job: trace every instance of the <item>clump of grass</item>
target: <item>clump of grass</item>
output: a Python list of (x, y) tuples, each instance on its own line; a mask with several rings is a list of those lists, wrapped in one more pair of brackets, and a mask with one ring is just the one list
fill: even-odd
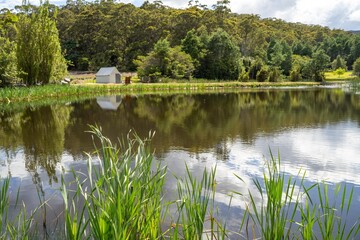
[[(0, 198), (0, 239), (26, 239), (35, 234), (30, 232), (33, 222), (33, 218), (37, 210), (36, 208), (29, 217), (27, 217), (25, 205), (20, 205), (20, 210), (17, 216), (13, 220), (9, 219), (8, 213), (9, 213), (10, 202), (9, 199), (10, 177), (6, 177), (8, 178), (1, 179)], [(16, 207), (18, 204), (18, 198), (20, 189), (18, 189), (15, 205)]]
[[(250, 202), (244, 214), (243, 220), (239, 230), (243, 232), (243, 227), (248, 225), (243, 223), (253, 221), (253, 235), (260, 234), (263, 239), (271, 240), (274, 239), (290, 238), (298, 205), (300, 201), (300, 194), (295, 192), (297, 185), (297, 181), (291, 176), (286, 177), (285, 174), (280, 171), (280, 155), (276, 160), (270, 151), (271, 155), (271, 159), (266, 162), (266, 169), (263, 174), (263, 183), (262, 185), (258, 179), (253, 180), (257, 190), (261, 197), (261, 202), (260, 207), (255, 199), (254, 193), (249, 190), (249, 194)], [(302, 185), (304, 179), (304, 175), (299, 184)], [(242, 179), (238, 176), (239, 179)]]
[[(262, 239), (318, 239), (356, 239), (360, 230), (360, 218), (354, 223), (349, 224), (346, 220), (348, 216), (354, 192), (353, 188), (348, 192), (346, 185), (337, 185), (334, 191), (334, 198), (331, 205), (328, 185), (324, 183), (318, 183), (314, 184), (309, 187), (305, 187), (304, 183), (305, 177), (305, 172), (301, 175), (301, 170), (296, 177), (286, 175), (280, 171), (280, 155), (276, 160), (270, 150), (271, 156), (270, 160), (266, 162), (266, 168), (263, 174), (263, 183), (256, 179), (253, 180), (256, 187), (256, 191), (260, 194), (261, 200), (260, 205), (256, 200), (254, 193), (249, 190), (249, 204), (244, 214), (240, 228), (240, 232), (246, 232), (246, 239), (259, 237)], [(317, 192), (315, 195), (310, 193), (317, 188)], [(250, 229), (253, 232), (251, 237), (249, 233)]]
[[(334, 191), (334, 198), (330, 199), (328, 187), (326, 183), (317, 186), (318, 198), (319, 196), (317, 225), (320, 230), (321, 238), (324, 239), (355, 239), (359, 232), (360, 228), (359, 222), (349, 226), (347, 220), (349, 213), (353, 196), (354, 190), (352, 187), (349, 192), (346, 185), (337, 184)], [(333, 203), (329, 202), (333, 199)]]
[[(127, 141), (123, 142), (119, 142), (119, 146), (113, 145), (110, 140), (102, 135), (99, 129), (92, 127), (91, 133), (95, 135), (101, 142), (101, 146), (97, 151), (101, 160), (98, 168), (94, 167), (90, 157), (88, 165), (88, 178), (89, 186), (85, 188), (82, 181), (75, 175), (77, 183), (77, 189), (76, 194), (79, 194), (84, 202), (84, 206), (80, 211), (80, 216), (74, 215), (75, 211), (71, 212), (69, 204), (67, 200), (65, 200), (65, 207), (66, 229), (67, 237), (73, 239), (78, 239), (86, 235), (86, 227), (90, 228), (90, 237), (97, 239), (155, 239), (161, 236), (162, 208), (163, 188), (166, 171), (166, 167), (162, 167), (158, 164), (153, 164), (153, 155), (148, 152), (146, 140), (142, 140), (137, 136), (127, 136)], [(63, 195), (65, 199), (69, 199), (65, 186), (63, 185)], [(88, 217), (88, 221), (82, 222), (78, 221), (83, 218), (85, 213)], [(76, 208), (76, 204), (72, 204), (72, 208)], [(153, 136), (150, 133), (149, 139)]]
[[(186, 176), (183, 180), (178, 178), (177, 184), (177, 188), (179, 200), (177, 201), (178, 219), (174, 227), (173, 238), (177, 239), (180, 235), (182, 239), (196, 239), (201, 240), (203, 235), (204, 235), (212, 239), (224, 239), (226, 235), (225, 225), (220, 224), (214, 217), (214, 206), (216, 187), (215, 175), (216, 171), (216, 167), (209, 172), (205, 169), (201, 179), (199, 182), (191, 173), (187, 165), (186, 166)], [(209, 221), (210, 229), (208, 230), (204, 230), (206, 221)]]
[(6, 226), (6, 222), (8, 218), (9, 197), (8, 194), (9, 186), (10, 182), (10, 178), (4, 178), (6, 179), (2, 180), (0, 191), (0, 226), (2, 231), (1, 232), (0, 238), (2, 239), (4, 238), (3, 234), (3, 229), (5, 228), (4, 223)]

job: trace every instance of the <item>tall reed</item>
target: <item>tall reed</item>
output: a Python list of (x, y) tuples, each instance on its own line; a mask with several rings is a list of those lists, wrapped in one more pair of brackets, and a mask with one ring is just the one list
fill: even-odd
[[(186, 177), (182, 179), (177, 178), (177, 188), (179, 201), (177, 201), (178, 219), (174, 229), (173, 235), (174, 239), (178, 239), (180, 236), (184, 239), (202, 239), (203, 236), (213, 239), (225, 238), (225, 226), (223, 226), (215, 219), (214, 208), (216, 185), (215, 177), (216, 167), (209, 172), (205, 168), (201, 180), (199, 181), (195, 178), (189, 170), (188, 166), (186, 164)], [(204, 229), (207, 220), (211, 229), (205, 231)]]
[[(256, 200), (255, 193), (249, 190), (249, 203), (245, 211), (240, 227), (240, 232), (245, 232), (245, 238), (249, 239), (254, 238), (269, 239), (327, 239), (357, 239), (360, 229), (360, 216), (356, 221), (349, 224), (347, 220), (352, 202), (354, 192), (353, 187), (349, 192), (346, 186), (340, 184), (335, 187), (333, 200), (330, 196), (327, 183), (316, 183), (306, 188), (304, 183), (306, 172), (301, 175), (301, 169), (296, 177), (286, 175), (279, 170), (281, 166), (280, 155), (276, 160), (270, 151), (271, 158), (266, 163), (266, 167), (263, 174), (263, 183), (256, 179), (252, 179), (256, 187), (256, 192), (260, 194), (261, 200), (259, 204)], [(311, 191), (318, 190), (315, 194)], [(252, 236), (248, 233), (252, 230)], [(241, 180), (240, 176), (236, 176)]]
[(10, 178), (6, 178), (1, 181), (0, 195), (0, 224), (1, 230), (0, 239), (2, 239), (5, 237), (4, 234), (4, 230), (6, 227), (8, 216), (9, 198), (8, 193), (10, 181)]
[[(243, 221), (240, 227), (240, 231), (244, 231), (243, 227), (248, 225), (243, 224), (252, 220), (253, 238), (258, 234), (264, 239), (271, 240), (277, 239), (290, 238), (298, 205), (300, 201), (300, 194), (295, 192), (297, 185), (297, 180), (290, 176), (285, 176), (285, 174), (280, 171), (280, 156), (276, 159), (270, 151), (271, 158), (266, 163), (266, 169), (263, 174), (263, 184), (257, 179), (252, 179), (257, 191), (261, 197), (260, 207), (255, 198), (254, 192), (249, 191), (249, 204), (245, 212)], [(300, 186), (304, 180), (304, 175), (300, 181)], [(248, 229), (245, 230), (248, 234)]]
[[(28, 239), (32, 236), (35, 236), (35, 232), (31, 232), (31, 227), (33, 226), (33, 222), (34, 216), (38, 208), (37, 208), (27, 217), (26, 208), (24, 204), (20, 204), (19, 213), (13, 218), (15, 219), (10, 219), (9, 214), (10, 203), (9, 199), (10, 195), (9, 188), (10, 190), (10, 177), (6, 177), (0, 181), (1, 186), (0, 191), (0, 239)], [(18, 189), (14, 205), (17, 206), (19, 198), (19, 189)]]
[[(99, 166), (94, 165), (90, 157), (88, 164), (88, 187), (85, 186), (76, 175), (77, 187), (78, 189), (76, 194), (80, 194), (84, 202), (83, 209), (80, 209), (80, 220), (85, 214), (88, 218), (88, 222), (79, 223), (79, 217), (75, 215), (71, 216), (71, 212), (69, 208), (69, 202), (65, 201), (65, 205), (66, 209), (65, 213), (66, 221), (67, 237), (74, 239), (87, 234), (85, 230), (88, 226), (90, 230), (89, 237), (97, 239), (154, 239), (159, 238), (162, 234), (161, 228), (162, 216), (161, 212), (163, 208), (162, 200), (163, 196), (163, 188), (166, 171), (166, 167), (162, 167), (158, 164), (154, 164), (153, 159), (153, 155), (148, 152), (147, 141), (152, 138), (152, 134), (149, 135), (149, 139), (142, 140), (135, 134), (132, 136), (128, 135), (126, 141), (119, 142), (119, 146), (115, 146), (108, 138), (104, 137), (98, 128), (92, 127), (91, 133), (99, 139), (101, 143), (100, 147), (97, 151), (98, 155), (101, 160)], [(65, 199), (69, 199), (64, 186), (63, 189), (63, 195)], [(76, 221), (77, 225), (72, 225)]]
[(351, 205), (353, 199), (354, 187), (348, 190), (346, 184), (336, 184), (332, 198), (329, 193), (328, 184), (324, 183), (317, 187), (319, 202), (317, 207), (318, 209), (318, 213), (317, 224), (320, 231), (321, 239), (327, 240), (328, 239), (336, 239), (340, 240), (345, 239), (356, 239), (360, 229), (360, 225), (359, 223), (360, 217), (358, 217), (357, 221), (350, 225), (348, 222), (349, 213)]

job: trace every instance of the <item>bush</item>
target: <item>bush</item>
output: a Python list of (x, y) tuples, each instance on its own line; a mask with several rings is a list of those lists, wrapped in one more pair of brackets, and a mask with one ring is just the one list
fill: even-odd
[(294, 69), (290, 72), (290, 76), (289, 77), (290, 81), (301, 81), (302, 79), (302, 77), (299, 69), (297, 68)]
[(83, 57), (78, 59), (77, 68), (81, 71), (87, 71), (89, 70), (90, 62), (88, 58), (87, 57)]
[(272, 82), (277, 82), (281, 80), (281, 73), (279, 69), (275, 67), (276, 68), (272, 68), (269, 72), (269, 81)]
[(268, 67), (264, 66), (257, 72), (256, 76), (256, 80), (260, 82), (264, 82), (269, 80), (269, 71)]

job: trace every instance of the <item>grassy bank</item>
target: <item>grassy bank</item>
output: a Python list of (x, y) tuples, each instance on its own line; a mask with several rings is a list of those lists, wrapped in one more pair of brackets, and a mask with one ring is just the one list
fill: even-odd
[(0, 89), (0, 103), (23, 102), (29, 102), (43, 100), (64, 98), (73, 96), (78, 97), (92, 97), (98, 95), (135, 93), (154, 92), (159, 92), (180, 91), (184, 92), (201, 91), (210, 91), (226, 89), (256, 88), (267, 87), (284, 87), (307, 86), (317, 86), (321, 83), (311, 82), (286, 82), (272, 83), (266, 82), (262, 83), (256, 82), (211, 82), (195, 83), (190, 82), (186, 83), (153, 83), (149, 84), (141, 83), (136, 83), (128, 85), (104, 84), (79, 84), (66, 86), (60, 85), (52, 85), (16, 88), (4, 88)]
[[(176, 178), (177, 200), (168, 202), (164, 197), (166, 193), (164, 189), (167, 171), (166, 167), (154, 162), (153, 156), (148, 147), (152, 134), (145, 140), (140, 139), (135, 135), (130, 134), (125, 141), (121, 141), (115, 145), (96, 128), (92, 128), (92, 133), (100, 144), (96, 151), (100, 160), (100, 165), (95, 165), (89, 157), (87, 173), (73, 172), (75, 182), (67, 183), (63, 180), (61, 191), (64, 203), (63, 222), (57, 231), (59, 239), (209, 239), (275, 239), (357, 239), (360, 228), (359, 219), (355, 222), (348, 222), (346, 218), (352, 208), (353, 189), (349, 189), (344, 185), (338, 185), (331, 194), (326, 183), (322, 183), (305, 186), (305, 173), (301, 172), (296, 176), (288, 176), (280, 171), (280, 158), (271, 157), (266, 166), (262, 179), (254, 179), (255, 189), (249, 189), (248, 193), (229, 192), (244, 199), (246, 207), (243, 215), (237, 216), (241, 221), (236, 232), (226, 230), (227, 223), (217, 215), (216, 194), (216, 168), (209, 171), (205, 170), (199, 179), (193, 177), (188, 168), (184, 178)], [(5, 179), (0, 190), (1, 201), (0, 208), (1, 230), (0, 239), (17, 239), (36, 238), (36, 233), (31, 232), (32, 216), (24, 217), (25, 206), (14, 222), (7, 218), (7, 212), (10, 204), (8, 195), (9, 179)], [(260, 201), (256, 201), (256, 196), (261, 196)], [(168, 211), (172, 206), (176, 211)], [(238, 176), (240, 185), (242, 177)]]
[(325, 80), (328, 81), (347, 81), (352, 80), (356, 78), (357, 77), (353, 75), (351, 71), (348, 71), (343, 74), (340, 75), (335, 72), (337, 71), (333, 71), (331, 72), (325, 72)]

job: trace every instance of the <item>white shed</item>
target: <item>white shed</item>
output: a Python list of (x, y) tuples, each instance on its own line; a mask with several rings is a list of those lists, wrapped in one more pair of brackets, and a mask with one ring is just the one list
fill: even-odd
[(102, 67), (96, 74), (96, 83), (121, 83), (121, 75), (119, 71), (118, 71), (116, 67)]

